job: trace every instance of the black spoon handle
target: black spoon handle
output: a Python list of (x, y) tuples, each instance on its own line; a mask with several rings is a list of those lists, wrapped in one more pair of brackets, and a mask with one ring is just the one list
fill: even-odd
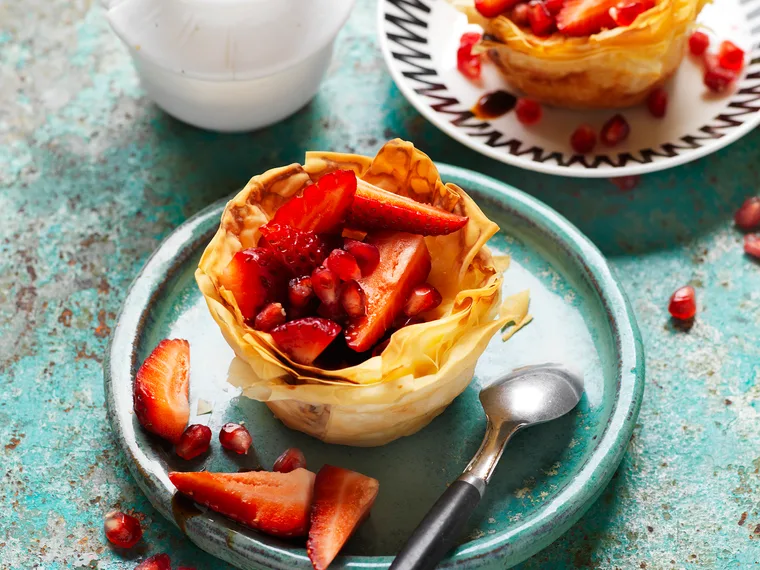
[(390, 566), (390, 570), (426, 570), (433, 569), (449, 550), (455, 545), (472, 513), (480, 501), (481, 496), (478, 488), (466, 481), (459, 479), (454, 481), (437, 501), (413, 533)]

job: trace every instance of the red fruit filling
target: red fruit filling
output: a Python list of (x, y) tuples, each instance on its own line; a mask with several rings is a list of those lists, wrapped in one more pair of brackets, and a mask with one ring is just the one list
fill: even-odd
[(297, 448), (289, 448), (278, 457), (273, 466), (273, 472), (288, 473), (300, 468), (306, 469), (306, 459), (302, 451)]
[(567, 0), (562, 9), (558, 14), (556, 19), (558, 31), (567, 36), (589, 36), (600, 32), (604, 29), (617, 27), (609, 12), (617, 4), (618, 0)]
[(346, 239), (344, 245), (344, 249), (354, 257), (359, 266), (362, 276), (366, 276), (373, 272), (379, 262), (380, 256), (377, 247), (372, 244), (366, 243), (352, 239)]
[(253, 248), (237, 252), (221, 276), (219, 284), (232, 293), (245, 320), (253, 319), (259, 310), (266, 304), (278, 300), (284, 290), (289, 276), (289, 272), (280, 259), (277, 253), (270, 249), (262, 248)]
[(570, 141), (571, 145), (575, 152), (582, 154), (590, 153), (594, 148), (596, 144), (596, 134), (594, 130), (591, 126), (583, 124), (581, 125), (572, 133)]
[(718, 55), (719, 64), (722, 68), (739, 72), (744, 66), (745, 52), (740, 48), (736, 46), (733, 42), (726, 40), (720, 44)]
[(630, 26), (636, 19), (639, 15), (653, 8), (655, 4), (654, 0), (624, 0), (609, 9), (609, 14), (617, 26)]
[(689, 49), (692, 54), (696, 56), (702, 56), (710, 45), (710, 40), (708, 35), (701, 31), (694, 31), (689, 39)]
[(519, 26), (524, 27), (529, 26), (530, 22), (530, 6), (526, 3), (520, 3), (513, 8), (511, 13), (510, 18), (513, 22)]
[(130, 548), (140, 541), (143, 533), (139, 521), (133, 516), (117, 511), (112, 511), (105, 516), (104, 521), (104, 531), (107, 539), (115, 546), (121, 548)]
[(252, 438), (248, 430), (242, 425), (234, 423), (226, 423), (221, 429), (219, 435), (219, 440), (222, 447), (238, 454), (246, 454), (251, 446), (252, 442)]
[(555, 18), (550, 12), (542, 1), (538, 0), (534, 0), (529, 3), (528, 20), (533, 34), (540, 36), (545, 36), (551, 34), (555, 27), (556, 23)]
[(323, 267), (317, 267), (311, 275), (311, 280), (313, 291), (316, 296), (321, 302), (330, 305), (335, 305), (338, 301), (338, 295), (339, 279), (337, 274), (330, 269)]
[(745, 253), (755, 258), (760, 259), (760, 235), (751, 234), (747, 234), (744, 238), (744, 249)]
[(504, 12), (512, 6), (516, 4), (520, 0), (475, 0), (475, 7), (478, 12), (485, 17), (490, 18), (496, 17)]
[(312, 299), (314, 299), (314, 295), (311, 277), (307, 276), (303, 276), (291, 280), (288, 285), (288, 299), (291, 306), (297, 309), (302, 309), (308, 306)]
[(680, 288), (674, 292), (670, 299), (668, 310), (672, 317), (679, 320), (688, 320), (694, 317), (697, 311), (695, 291), (692, 286), (686, 286)]
[(175, 447), (176, 454), (183, 459), (188, 460), (192, 459), (208, 451), (212, 435), (211, 429), (205, 425), (193, 424), (188, 427), (182, 435)]
[(744, 231), (752, 231), (760, 228), (760, 196), (747, 198), (734, 216), (735, 223), (737, 227)]
[(254, 321), (254, 329), (264, 332), (268, 332), (272, 329), (286, 322), (286, 313), (281, 303), (271, 303), (267, 305), (259, 312)]
[(657, 118), (661, 118), (665, 116), (667, 110), (668, 98), (668, 94), (664, 89), (658, 88), (651, 92), (647, 100), (647, 108), (652, 115)]
[(536, 101), (531, 99), (519, 98), (514, 109), (518, 120), (525, 125), (531, 125), (539, 122), (542, 116), (542, 106)]
[(268, 223), (259, 229), (266, 240), (267, 246), (278, 254), (280, 261), (296, 276), (309, 274), (315, 268), (322, 264), (329, 252), (324, 241), (312, 231), (302, 231), (286, 225), (275, 223)]
[(564, 5), (565, 0), (543, 0), (544, 5), (551, 15), (555, 15), (561, 10)]
[(311, 364), (327, 347), (341, 331), (341, 326), (327, 318), (308, 317), (288, 322), (272, 330), (271, 333), (278, 347), (284, 352), (295, 362), (305, 365)]
[(441, 294), (431, 285), (426, 283), (415, 287), (411, 292), (404, 307), (404, 314), (410, 318), (424, 312), (431, 310), (439, 306), (442, 300)]
[(326, 267), (337, 275), (341, 281), (346, 281), (360, 278), (362, 273), (355, 257), (350, 253), (342, 249), (335, 249), (329, 255), (325, 263)]
[(153, 556), (145, 560), (136, 566), (134, 570), (171, 570), (171, 561), (169, 555), (161, 553)]
[(614, 146), (625, 140), (628, 136), (630, 132), (630, 127), (624, 116), (617, 114), (605, 123), (600, 132), (600, 140), (607, 146)]
[(340, 301), (341, 305), (348, 317), (353, 318), (358, 318), (363, 317), (366, 313), (366, 297), (362, 288), (356, 281), (352, 280), (344, 284), (341, 290)]

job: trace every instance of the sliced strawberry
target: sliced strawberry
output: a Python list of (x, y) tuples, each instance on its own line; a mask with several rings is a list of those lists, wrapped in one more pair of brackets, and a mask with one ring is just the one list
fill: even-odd
[(309, 274), (315, 268), (322, 264), (329, 252), (326, 243), (312, 231), (302, 231), (289, 226), (271, 222), (259, 228), (269, 248), (277, 252), (281, 260), (290, 270), (294, 276)]
[(287, 316), (282, 304), (278, 303), (269, 303), (263, 307), (261, 311), (257, 315), (254, 321), (254, 328), (259, 331), (268, 332), (272, 329), (286, 322)]
[(225, 269), (219, 280), (220, 285), (232, 293), (245, 320), (254, 318), (259, 309), (268, 303), (281, 300), (286, 290), (288, 275), (288, 271), (274, 251), (264, 248), (251, 248), (237, 253)]
[(340, 170), (323, 176), (317, 183), (306, 188), (301, 196), (292, 198), (277, 210), (272, 222), (287, 225), (301, 230), (322, 233), (335, 231), (344, 221), (348, 213), (356, 191), (357, 180), (353, 171)]
[(609, 10), (610, 15), (617, 25), (625, 27), (630, 26), (636, 19), (639, 15), (649, 10), (655, 6), (655, 0), (621, 0), (618, 4)]
[(480, 14), (487, 18), (492, 18), (501, 14), (520, 1), (521, 0), (475, 0), (475, 8)]
[(532, 0), (529, 4), (528, 18), (531, 29), (534, 35), (541, 36), (550, 35), (555, 28), (556, 24), (555, 18), (545, 5), (541, 0)]
[(587, 36), (595, 34), (606, 28), (613, 28), (617, 26), (608, 11), (617, 4), (618, 0), (567, 0), (557, 16), (557, 26), (559, 31), (567, 36)]
[(347, 469), (326, 465), (317, 474), (314, 489), (314, 501), (311, 511), (311, 524), (307, 545), (307, 552), (315, 570), (325, 570), (334, 559), (342, 547), (361, 523), (366, 519), (379, 491), (379, 482), (375, 479)]
[(366, 276), (374, 271), (379, 262), (379, 252), (376, 246), (353, 239), (346, 239), (344, 245), (344, 249), (353, 255), (357, 262), (360, 268), (362, 276)]
[(360, 278), (362, 273), (355, 257), (350, 253), (342, 249), (335, 249), (329, 255), (325, 263), (326, 267), (332, 271), (343, 281), (347, 281)]
[(341, 331), (341, 327), (336, 323), (327, 319), (315, 317), (308, 317), (288, 322), (273, 329), (271, 334), (278, 347), (297, 363), (306, 365), (310, 364), (322, 353)]
[(378, 247), (380, 254), (380, 262), (376, 270), (370, 275), (357, 280), (366, 295), (366, 315), (358, 319), (353, 319), (347, 329), (345, 335), (348, 346), (359, 353), (369, 350), (385, 333), (402, 310), (412, 290), (426, 280), (431, 268), (431, 258), (423, 237), (419, 235), (400, 232), (381, 232), (367, 237), (368, 242)]
[(315, 475), (304, 469), (297, 469), (289, 473), (279, 473), (260, 471), (238, 473), (172, 472), (168, 476), (179, 492), (244, 525), (277, 536), (287, 537), (305, 535), (309, 525), (309, 510), (312, 500)]
[(364, 230), (391, 230), (419, 234), (424, 236), (431, 235), (445, 235), (461, 229), (467, 222), (468, 218), (449, 213), (429, 205), (417, 202), (409, 198), (397, 195), (375, 187), (363, 186), (357, 190), (348, 220), (347, 225)]
[(145, 429), (173, 443), (178, 443), (190, 418), (189, 393), (190, 354), (188, 341), (181, 339), (163, 339), (143, 363), (136, 375), (133, 391), (133, 400), (134, 410), (138, 420)]

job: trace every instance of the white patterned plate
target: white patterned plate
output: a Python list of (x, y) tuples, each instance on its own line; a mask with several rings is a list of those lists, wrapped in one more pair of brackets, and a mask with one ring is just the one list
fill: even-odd
[(699, 19), (709, 30), (713, 48), (723, 39), (730, 39), (749, 54), (749, 62), (741, 78), (729, 94), (710, 96), (703, 84), (701, 65), (689, 55), (666, 87), (670, 97), (666, 118), (653, 118), (644, 106), (622, 110), (631, 126), (630, 138), (611, 150), (597, 145), (596, 152), (585, 156), (574, 153), (569, 143), (570, 134), (580, 123), (589, 123), (598, 129), (616, 112), (608, 110), (580, 112), (547, 107), (539, 124), (527, 128), (518, 122), (513, 112), (489, 121), (477, 119), (470, 110), (482, 95), (506, 87), (494, 65), (484, 62), (482, 83), (478, 85), (467, 80), (456, 69), (456, 55), (459, 39), (464, 31), (480, 31), (444, 0), (380, 0), (378, 18), (380, 41), (385, 59), (396, 85), (421, 114), (453, 138), (487, 156), (520, 167), (545, 173), (586, 178), (627, 176), (660, 170), (686, 163), (716, 151), (745, 135), (760, 123), (760, 0), (716, 0), (704, 9)]

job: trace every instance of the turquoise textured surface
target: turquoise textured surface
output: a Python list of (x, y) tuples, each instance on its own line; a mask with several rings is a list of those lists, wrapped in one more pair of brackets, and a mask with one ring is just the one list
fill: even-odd
[[(520, 566), (520, 570), (671, 568), (744, 569), (760, 563), (760, 436), (757, 428), (760, 400), (760, 266), (742, 256), (740, 234), (732, 227), (731, 216), (746, 195), (759, 194), (760, 131), (701, 161), (646, 177), (632, 192), (622, 192), (607, 181), (568, 180), (525, 172), (487, 160), (456, 143), (425, 122), (401, 97), (386, 71), (376, 44), (374, 2), (360, 0), (337, 45), (334, 62), (316, 99), (297, 115), (270, 129), (248, 135), (219, 135), (190, 128), (162, 114), (143, 95), (126, 52), (109, 30), (98, 2), (30, 0), (0, 4), (0, 339), (0, 453), (3, 459), (0, 492), (0, 568), (75, 568), (130, 569), (146, 552), (171, 551), (175, 564), (227, 570), (226, 566), (198, 550), (150, 506), (127, 472), (124, 457), (115, 450), (105, 414), (101, 364), (110, 330), (129, 283), (162, 238), (189, 216), (239, 187), (250, 175), (275, 165), (301, 160), (305, 149), (323, 148), (372, 154), (384, 140), (396, 136), (409, 139), (438, 160), (480, 171), (534, 194), (567, 216), (603, 250), (620, 276), (637, 314), (647, 350), (648, 385), (637, 429), (617, 475), (585, 517), (557, 542)], [(115, 506), (144, 513), (145, 546), (126, 556), (103, 544), (102, 514)], [(685, 282), (696, 286), (700, 313), (690, 331), (672, 325), (665, 310), (669, 294)]]

